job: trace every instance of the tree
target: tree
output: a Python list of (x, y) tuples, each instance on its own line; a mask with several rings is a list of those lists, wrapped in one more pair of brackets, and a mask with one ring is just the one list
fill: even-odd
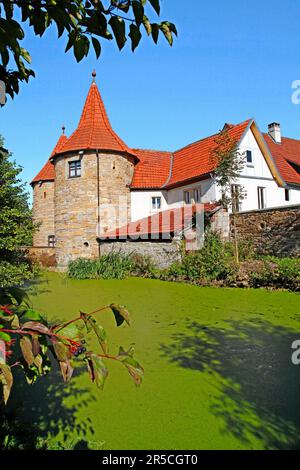
[(242, 185), (235, 184), (245, 164), (245, 154), (240, 152), (239, 151), (236, 139), (230, 136), (229, 131), (226, 125), (223, 130), (221, 130), (215, 139), (216, 146), (213, 151), (212, 156), (213, 163), (215, 167), (214, 173), (217, 186), (221, 189), (221, 198), (220, 203), (225, 209), (231, 207), (233, 214), (234, 242), (235, 248), (235, 254), (236, 262), (239, 262), (238, 240), (236, 226), (236, 214), (239, 210), (240, 202), (246, 197), (246, 193)]
[(0, 243), (0, 286), (18, 285), (33, 277), (34, 271), (30, 263), (26, 258), (24, 251), (19, 247), (31, 244), (31, 238), (35, 227), (32, 221), (31, 214), (24, 186), (18, 176), (22, 170), (15, 162), (10, 159), (11, 155), (3, 146), (3, 140), (0, 136)]
[[(25, 0), (0, 0), (0, 55), (1, 59), (0, 68), (0, 81), (5, 83), (6, 91), (12, 98), (19, 90), (19, 82), (28, 82), (29, 78), (34, 75), (34, 71), (26, 65), (31, 63), (30, 53), (20, 45), (25, 36), (21, 23), (25, 23), (38, 36), (42, 36), (52, 24), (56, 25), (59, 38), (66, 33), (68, 37), (66, 51), (73, 49), (75, 57), (78, 62), (87, 56), (92, 45), (98, 59), (101, 53), (101, 41), (106, 40), (115, 40), (120, 51), (130, 37), (132, 52), (138, 46), (142, 37), (141, 28), (157, 44), (160, 32), (164, 35), (171, 46), (173, 42), (173, 34), (178, 35), (175, 25), (167, 20), (159, 23), (151, 22), (146, 13), (146, 7), (150, 5), (154, 14), (160, 15), (160, 0)], [(11, 70), (13, 61), (15, 70)]]

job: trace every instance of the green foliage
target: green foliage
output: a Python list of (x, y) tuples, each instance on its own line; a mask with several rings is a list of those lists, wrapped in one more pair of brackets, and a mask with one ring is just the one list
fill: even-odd
[(229, 275), (230, 271), (229, 257), (227, 255), (224, 244), (222, 242), (218, 234), (213, 232), (208, 232), (206, 235), (203, 247), (199, 251), (186, 254), (183, 258), (182, 263), (176, 263), (169, 268), (168, 273), (171, 276), (182, 276), (188, 280), (203, 280), (208, 281), (224, 279)]
[(234, 212), (241, 200), (245, 198), (246, 194), (242, 186), (235, 186), (235, 190), (232, 191), (231, 185), (236, 181), (245, 164), (245, 155), (239, 152), (236, 139), (232, 138), (229, 133), (227, 128), (220, 131), (215, 140), (216, 146), (212, 154), (212, 162), (215, 167), (215, 172), (214, 170), (216, 184), (222, 190), (222, 197), (220, 203), (225, 207), (232, 205)]
[(78, 258), (74, 261), (71, 261), (68, 265), (68, 276), (74, 279), (97, 279), (101, 278), (106, 279), (122, 279), (128, 276), (134, 268), (134, 262), (131, 256), (112, 251), (108, 254), (102, 256), (98, 259), (89, 260), (91, 259)]
[(11, 156), (7, 150), (3, 148), (3, 140), (0, 136), (0, 205), (1, 209), (0, 214), (0, 286), (18, 285), (22, 284), (25, 280), (32, 279), (35, 273), (31, 264), (26, 260), (25, 253), (19, 248), (23, 245), (27, 245), (31, 244), (32, 236), (34, 229), (25, 189), (18, 176), (22, 170), (15, 162), (11, 160)]
[[(140, 385), (143, 374), (143, 368), (134, 358), (134, 348), (130, 347), (127, 352), (121, 347), (116, 355), (108, 355), (108, 336), (103, 327), (97, 322), (93, 315), (101, 312), (110, 311), (115, 317), (117, 328), (125, 323), (130, 324), (130, 315), (125, 307), (117, 304), (110, 304), (90, 313), (81, 312), (79, 316), (74, 318), (66, 323), (50, 325), (43, 316), (29, 308), (26, 297), (22, 297), (19, 290), (11, 288), (1, 288), (0, 293), (0, 387), (4, 403), (8, 401), (14, 381), (13, 374), (16, 368), (22, 369), (28, 384), (33, 384), (40, 377), (49, 373), (52, 369), (53, 359), (59, 365), (64, 382), (70, 382), (75, 366), (85, 363), (92, 382), (96, 383), (99, 388), (103, 388), (108, 372), (105, 362), (106, 359), (112, 359), (117, 361), (126, 368), (136, 385)], [(89, 349), (89, 342), (93, 333), (99, 342), (100, 354)]]
[(253, 287), (275, 287), (284, 288), (295, 291), (300, 289), (300, 259), (267, 257), (258, 261), (253, 267), (249, 266), (248, 271), (250, 283)]
[[(143, 29), (157, 44), (160, 31), (171, 46), (173, 42), (173, 36), (178, 34), (175, 25), (167, 21), (152, 23), (147, 15), (147, 6), (151, 5), (149, 12), (160, 15), (160, 0), (110, 0), (106, 6), (100, 0), (29, 0), (25, 2), (21, 0), (2, 0), (0, 12), (0, 54), (2, 65), (0, 63), (0, 80), (4, 81), (7, 93), (13, 98), (15, 93), (19, 92), (19, 82), (28, 82), (30, 76), (34, 76), (34, 72), (26, 64), (31, 64), (31, 58), (29, 52), (21, 46), (21, 41), (26, 37), (21, 22), (31, 29), (34, 34), (41, 37), (52, 24), (56, 25), (59, 38), (66, 33), (68, 37), (66, 51), (72, 49), (77, 62), (88, 56), (91, 44), (98, 59), (101, 53), (101, 40), (115, 40), (119, 50), (123, 49), (127, 41), (127, 37), (130, 37), (132, 52), (140, 44)], [(11, 69), (14, 61), (15, 70)]]

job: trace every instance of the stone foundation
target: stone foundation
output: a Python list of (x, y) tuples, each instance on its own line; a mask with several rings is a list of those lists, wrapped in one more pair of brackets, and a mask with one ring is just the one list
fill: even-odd
[(120, 252), (126, 254), (135, 254), (149, 257), (155, 266), (160, 269), (166, 269), (173, 263), (181, 260), (181, 240), (174, 240), (170, 241), (127, 241), (101, 241), (100, 246), (101, 255), (109, 254), (111, 251)]

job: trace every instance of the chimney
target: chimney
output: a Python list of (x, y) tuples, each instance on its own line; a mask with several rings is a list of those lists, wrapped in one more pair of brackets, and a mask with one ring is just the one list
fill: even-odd
[(269, 134), (276, 143), (281, 144), (281, 127), (279, 123), (275, 123), (275, 122), (268, 125), (268, 132)]

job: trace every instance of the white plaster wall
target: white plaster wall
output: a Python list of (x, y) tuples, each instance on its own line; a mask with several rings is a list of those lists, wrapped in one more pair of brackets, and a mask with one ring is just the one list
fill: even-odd
[[(245, 163), (245, 166), (241, 174), (241, 176), (234, 184), (239, 184), (243, 187), (247, 194), (246, 198), (241, 202), (241, 210), (244, 211), (258, 209), (258, 187), (262, 187), (266, 188), (265, 192), (266, 198), (266, 208), (292, 205), (295, 204), (300, 203), (300, 190), (294, 189), (290, 190), (290, 201), (285, 201), (285, 192), (284, 188), (279, 187), (275, 181), (262, 153), (251, 130), (248, 130), (240, 145), (240, 152), (242, 153), (248, 150), (252, 150), (252, 164)], [(218, 200), (221, 196), (220, 189), (216, 187), (216, 194)]]
[(135, 221), (153, 214), (160, 212), (152, 210), (152, 197), (161, 197), (161, 211), (168, 210), (167, 195), (167, 191), (159, 191), (153, 190), (151, 191), (131, 191), (131, 220)]
[[(252, 164), (246, 164), (239, 179), (235, 183), (243, 186), (248, 196), (242, 201), (241, 208), (244, 211), (258, 209), (258, 198), (257, 187), (266, 187), (266, 208), (286, 206), (300, 203), (300, 190), (294, 189), (290, 189), (290, 201), (285, 201), (285, 189), (278, 186), (273, 177), (250, 128), (243, 138), (240, 145), (240, 152), (243, 153), (247, 150), (252, 150)], [(184, 206), (184, 191), (201, 188), (202, 197), (200, 202), (204, 203), (218, 201), (221, 197), (220, 189), (214, 184), (213, 178), (211, 178), (167, 191), (131, 191), (131, 211), (132, 221), (137, 220), (150, 215), (158, 211), (152, 211), (151, 202), (151, 197), (158, 196), (162, 198), (162, 203), (161, 210), (165, 210), (173, 208)]]
[(184, 205), (184, 192), (188, 190), (201, 189), (201, 198), (200, 203), (206, 203), (211, 202), (216, 200), (216, 188), (214, 184), (212, 178), (204, 180), (192, 184), (183, 186), (179, 188), (172, 189), (168, 191), (168, 200), (169, 208), (173, 208), (180, 207)]

